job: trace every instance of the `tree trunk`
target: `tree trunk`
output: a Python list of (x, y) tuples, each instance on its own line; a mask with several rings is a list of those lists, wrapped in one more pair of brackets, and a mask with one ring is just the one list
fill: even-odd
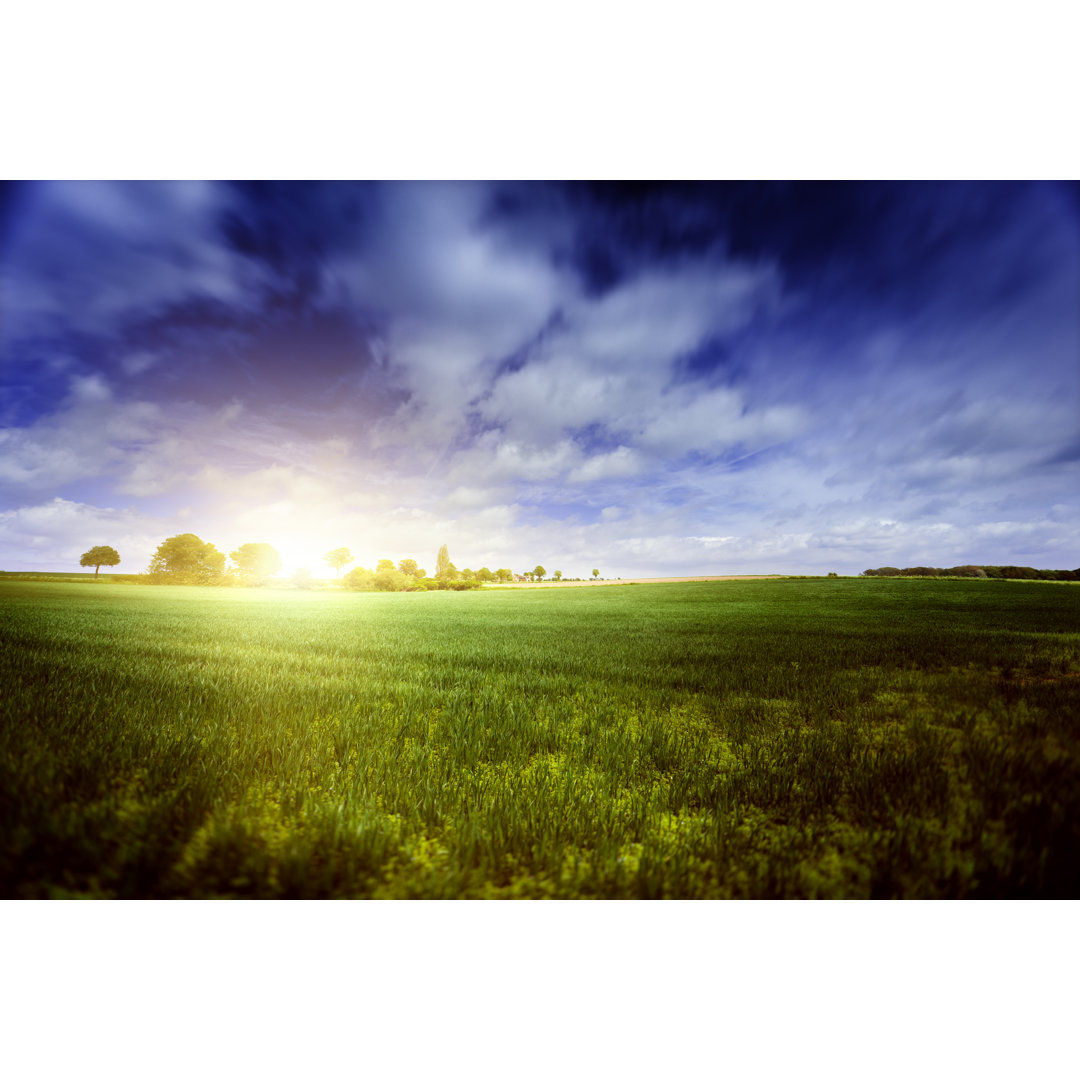
[(97, 576), (100, 567), (100, 563), (95, 566), (95, 576)]

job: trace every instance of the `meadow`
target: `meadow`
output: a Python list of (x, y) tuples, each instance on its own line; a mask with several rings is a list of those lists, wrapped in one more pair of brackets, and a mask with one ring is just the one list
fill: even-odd
[(0, 580), (0, 890), (3, 897), (492, 898), (941, 898), (1080, 896), (1080, 586), (1045, 582), (841, 577), (418, 594), (222, 589)]

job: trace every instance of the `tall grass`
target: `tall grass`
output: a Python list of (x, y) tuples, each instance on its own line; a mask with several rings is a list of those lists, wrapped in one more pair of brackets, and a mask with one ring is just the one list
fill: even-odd
[(624, 588), (408, 594), (301, 593), (0, 582), (0, 884), (6, 896), (247, 897), (815, 897), (1076, 896), (1080, 891), (1080, 594), (1076, 586), (975, 581), (843, 579), (669, 584)]

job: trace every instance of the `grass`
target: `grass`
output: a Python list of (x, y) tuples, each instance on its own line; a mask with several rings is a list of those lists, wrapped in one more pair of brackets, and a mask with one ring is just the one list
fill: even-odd
[(0, 580), (0, 891), (6, 897), (1075, 897), (1080, 894), (1080, 588), (1066, 584), (918, 579), (811, 579), (650, 585), (621, 588), (405, 594), (223, 590)]

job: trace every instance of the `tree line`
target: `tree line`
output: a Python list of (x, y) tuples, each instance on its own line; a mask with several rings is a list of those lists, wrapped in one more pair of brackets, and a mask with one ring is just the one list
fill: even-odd
[(947, 568), (937, 568), (925, 566), (906, 567), (902, 569), (888, 566), (864, 570), (863, 576), (898, 577), (963, 577), (1014, 580), (1049, 580), (1072, 581), (1080, 580), (1080, 568), (1073, 570), (1041, 570), (1026, 566), (1004, 565), (999, 566), (987, 565), (964, 565)]
[[(192, 532), (166, 538), (157, 548), (145, 573), (133, 579), (153, 583), (218, 585), (265, 585), (278, 574), (282, 565), (280, 555), (271, 544), (245, 543), (227, 555), (233, 566), (226, 568), (226, 554)], [(348, 547), (340, 547), (326, 553), (322, 560), (333, 569), (344, 588), (362, 591), (425, 591), (442, 589), (463, 590), (478, 588), (484, 584), (544, 579), (547, 571), (541, 564), (519, 575), (508, 568), (459, 569), (450, 561), (447, 545), (443, 543), (437, 551), (435, 573), (431, 576), (412, 559), (381, 559), (372, 571), (359, 565), (341, 576), (342, 568), (355, 561)], [(95, 566), (95, 577), (101, 565), (114, 566), (120, 564), (120, 556), (114, 548), (101, 545), (92, 548), (80, 557), (80, 566)], [(291, 583), (301, 588), (313, 586), (314, 580), (309, 570), (301, 569), (292, 574)], [(563, 572), (556, 570), (552, 580), (561, 581)], [(599, 577), (599, 569), (592, 569), (593, 579)]]

